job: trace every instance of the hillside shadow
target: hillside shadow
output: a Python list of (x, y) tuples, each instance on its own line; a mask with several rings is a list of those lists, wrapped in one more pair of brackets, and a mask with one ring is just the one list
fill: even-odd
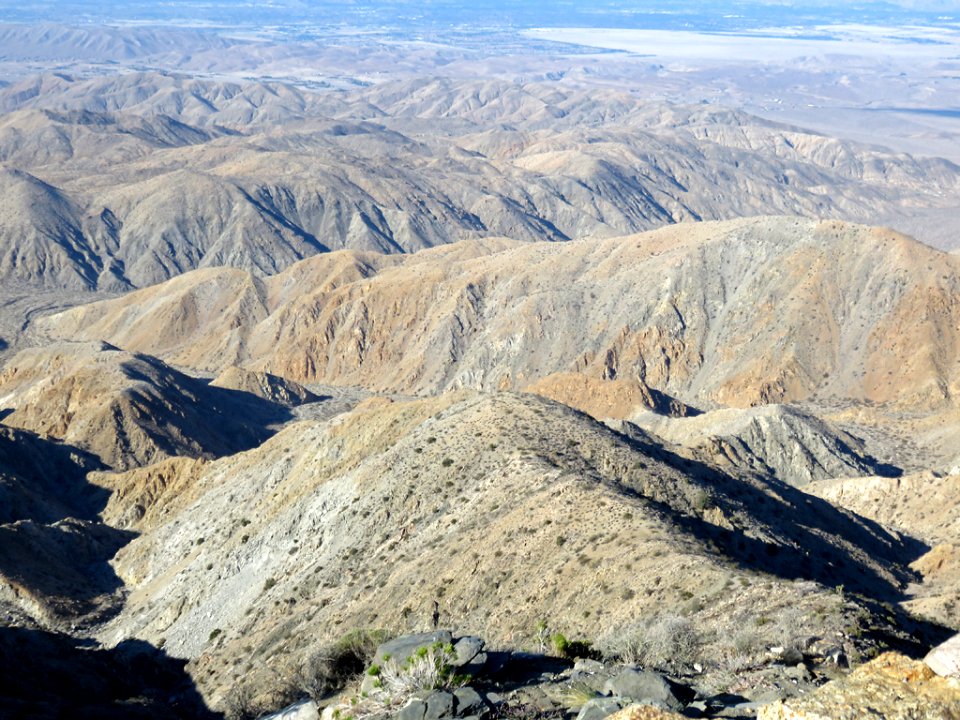
[(882, 462), (871, 455), (862, 455), (856, 451), (840, 438), (838, 436), (835, 440), (837, 449), (843, 454), (853, 457), (861, 456), (864, 462), (869, 468), (872, 473), (880, 477), (892, 478), (901, 477), (903, 474), (903, 469), (892, 464)]
[(117, 591), (124, 585), (109, 563), (119, 550), (136, 537), (135, 533), (116, 529), (103, 524), (69, 518), (52, 524), (43, 524), (28, 520), (0, 525), (0, 573), (17, 594), (31, 605), (39, 605), (47, 613), (64, 622), (84, 622), (105, 620), (120, 610), (121, 599)]
[(59, 720), (63, 718), (74, 720), (148, 720), (212, 720), (223, 717), (208, 708), (185, 670), (186, 661), (173, 658), (149, 644), (138, 640), (128, 640), (111, 649), (90, 648), (67, 636), (38, 629), (0, 627), (0, 715), (7, 720)]
[(209, 381), (197, 379), (177, 371), (156, 358), (138, 353), (138, 360), (149, 365), (156, 375), (151, 377), (131, 362), (122, 362), (121, 367), (126, 377), (135, 382), (141, 382), (153, 388), (169, 407), (162, 407), (161, 403), (148, 401), (151, 411), (150, 424), (142, 426), (159, 448), (169, 455), (183, 455), (183, 448), (175, 447), (165, 432), (153, 432), (154, 428), (175, 427), (180, 435), (196, 440), (205, 453), (217, 458), (257, 447), (276, 433), (276, 427), (295, 418), (291, 408), (248, 392), (210, 385)]
[(113, 528), (100, 522), (98, 516), (109, 500), (110, 491), (87, 482), (87, 473), (106, 468), (95, 456), (69, 445), (53, 441), (30, 432), (0, 427), (0, 572), (21, 596), (25, 596), (64, 621), (72, 621), (88, 616), (105, 617), (119, 608), (120, 599), (117, 592), (123, 585), (109, 564), (116, 552), (135, 537), (134, 533)]
[[(715, 508), (728, 518), (735, 518), (745, 511), (758, 530), (767, 530), (769, 540), (749, 536), (741, 529), (727, 529), (697, 516), (680, 514), (665, 500), (650, 497), (628, 481), (618, 483), (618, 490), (643, 500), (666, 515), (684, 532), (706, 547), (715, 549), (745, 569), (760, 571), (787, 580), (811, 580), (841, 592), (860, 595), (864, 602), (895, 616), (896, 625), (914, 635), (918, 642), (886, 638), (905, 652), (920, 652), (923, 647), (943, 641), (956, 632), (950, 628), (911, 617), (895, 603), (904, 600), (906, 585), (919, 579), (907, 566), (931, 548), (914, 537), (892, 533), (876, 522), (844, 510), (775, 478), (753, 475), (756, 485), (727, 475), (707, 464), (678, 455), (654, 441), (620, 434), (621, 438), (635, 449), (684, 473), (707, 494), (704, 511)], [(841, 538), (840, 544), (828, 541), (831, 536)], [(877, 567), (887, 568), (889, 575), (879, 573)]]
[[(0, 507), (0, 523), (30, 520), (50, 523), (70, 517), (86, 520), (95, 520), (107, 504), (110, 492), (87, 481), (86, 477), (89, 472), (108, 469), (95, 455), (71, 445), (40, 436), (30, 431), (0, 426), (0, 475), (6, 476), (7, 495)], [(10, 493), (19, 492), (21, 503), (16, 502)]]

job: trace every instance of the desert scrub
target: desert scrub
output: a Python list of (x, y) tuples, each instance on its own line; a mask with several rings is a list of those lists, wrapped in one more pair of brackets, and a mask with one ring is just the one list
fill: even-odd
[(301, 689), (312, 698), (317, 700), (343, 689), (350, 681), (363, 674), (367, 665), (373, 657), (379, 644), (388, 640), (388, 634), (382, 630), (355, 630), (348, 633), (330, 645), (322, 647), (312, 653), (302, 665), (298, 674), (298, 683)]
[(600, 659), (601, 655), (599, 652), (593, 649), (590, 643), (578, 640), (569, 640), (561, 633), (556, 633), (551, 638), (551, 643), (557, 655), (565, 659), (574, 660), (578, 658)]
[(659, 616), (653, 619), (614, 629), (597, 642), (603, 655), (630, 664), (638, 664), (670, 670), (679, 670), (690, 666), (699, 660), (700, 638), (691, 621), (687, 618), (672, 613)]
[(365, 673), (373, 679), (372, 689), (366, 693), (357, 694), (335, 708), (333, 716), (343, 718), (352, 717), (356, 720), (382, 716), (393, 712), (402, 707), (415, 694), (423, 691), (450, 690), (463, 686), (470, 680), (470, 676), (458, 674), (455, 665), (456, 653), (452, 645), (436, 642), (418, 650), (404, 659), (385, 657), (381, 665), (371, 665)]
[(401, 662), (391, 659), (384, 663), (380, 674), (383, 688), (390, 697), (405, 697), (422, 690), (450, 689), (464, 685), (470, 679), (466, 676), (458, 675), (453, 662), (457, 657), (452, 645), (438, 642), (428, 646), (419, 648), (415, 653)]

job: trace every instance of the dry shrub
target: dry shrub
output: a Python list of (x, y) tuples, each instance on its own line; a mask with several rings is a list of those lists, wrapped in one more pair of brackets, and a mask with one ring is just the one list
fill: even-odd
[(299, 672), (298, 683), (302, 690), (315, 700), (328, 696), (341, 690), (352, 680), (361, 675), (373, 657), (378, 646), (388, 638), (384, 631), (373, 631), (357, 630), (349, 633), (330, 646), (322, 647), (311, 654), (304, 663)]
[(675, 614), (665, 614), (648, 621), (620, 628), (608, 634), (599, 644), (606, 656), (616, 658), (626, 663), (669, 669), (676, 669), (691, 665), (698, 660), (698, 653), (701, 643), (699, 635), (689, 619)]

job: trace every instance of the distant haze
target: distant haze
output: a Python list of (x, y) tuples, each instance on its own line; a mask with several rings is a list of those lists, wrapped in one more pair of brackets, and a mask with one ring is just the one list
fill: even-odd
[(849, 22), (876, 24), (925, 25), (955, 22), (960, 12), (956, 2), (939, 1), (899, 2), (701, 2), (629, 2), (618, 0), (601, 5), (585, 0), (557, 3), (540, 0), (519, 3), (494, 0), (471, 2), (464, 0), (383, 0), (371, 2), (281, 0), (264, 4), (186, 0), (162, 3), (69, 1), (24, 3), (4, 0), (0, 4), (0, 20), (24, 22), (42, 21), (65, 22), (144, 22), (162, 24), (212, 25), (274, 29), (297, 33), (340, 24), (394, 30), (427, 30), (469, 25), (475, 27), (512, 27), (561, 26), (715, 30), (728, 31), (778, 25), (809, 27), (824, 23)]

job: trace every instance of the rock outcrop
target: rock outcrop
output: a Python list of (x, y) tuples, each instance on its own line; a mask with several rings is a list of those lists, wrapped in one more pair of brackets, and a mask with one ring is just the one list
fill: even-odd
[(265, 400), (285, 406), (293, 407), (321, 399), (298, 383), (268, 373), (251, 371), (233, 366), (224, 371), (209, 384), (213, 387), (220, 387), (245, 392)]
[(773, 703), (758, 710), (758, 720), (857, 720), (866, 717), (875, 717), (890, 720), (955, 720), (960, 717), (960, 685), (938, 676), (925, 664), (895, 653), (886, 653), (855, 670), (846, 678), (829, 683), (808, 697)]
[[(937, 646), (925, 657), (924, 661), (938, 676), (960, 680), (960, 635), (955, 635), (954, 637)], [(956, 683), (956, 687), (960, 687), (960, 683)]]

